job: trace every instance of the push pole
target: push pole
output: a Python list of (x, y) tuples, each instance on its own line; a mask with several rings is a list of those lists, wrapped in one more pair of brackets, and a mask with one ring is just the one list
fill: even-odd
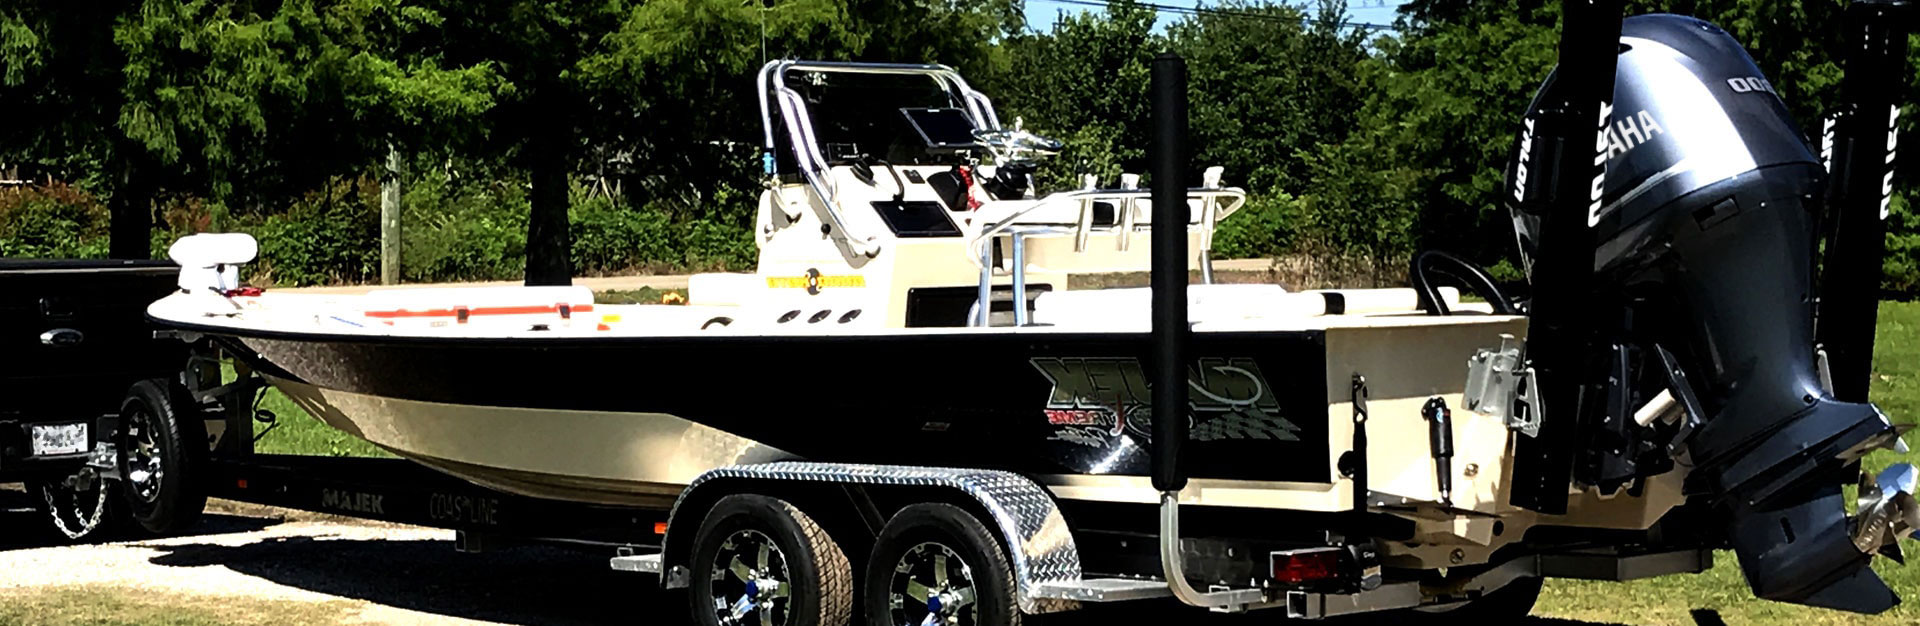
[(1578, 434), (1584, 429), (1586, 399), (1599, 392), (1591, 382), (1599, 373), (1594, 345), (1597, 316), (1587, 300), (1592, 291), (1595, 240), (1592, 228), (1599, 216), (1606, 173), (1607, 137), (1623, 16), (1621, 0), (1565, 0), (1556, 79), (1566, 86), (1559, 99), (1543, 103), (1539, 116), (1539, 133), (1529, 160), (1550, 167), (1544, 200), (1529, 208), (1539, 212), (1542, 223), (1537, 257), (1532, 270), (1533, 293), (1527, 357), (1538, 376), (1543, 407), (1538, 437), (1521, 437), (1516, 450), (1512, 504), (1544, 513), (1565, 513)]
[(1846, 402), (1867, 403), (1881, 283), (1885, 230), (1895, 165), (1900, 95), (1905, 93), (1907, 44), (1913, 15), (1906, 0), (1855, 0), (1845, 12), (1847, 54), (1841, 88), (1842, 108), (1827, 120), (1822, 149), (1830, 177), (1827, 201), (1831, 228), (1820, 281), (1816, 336), (1826, 353), (1835, 398)]
[(1151, 309), (1153, 432), (1151, 466), (1153, 487), (1164, 493), (1181, 491), (1187, 483), (1180, 462), (1181, 445), (1188, 439), (1188, 405), (1187, 346), (1189, 339), (1187, 288), (1188, 277), (1186, 180), (1187, 176), (1187, 73), (1185, 60), (1173, 53), (1162, 53), (1152, 61), (1150, 78), (1152, 130), (1149, 157), (1152, 179)]

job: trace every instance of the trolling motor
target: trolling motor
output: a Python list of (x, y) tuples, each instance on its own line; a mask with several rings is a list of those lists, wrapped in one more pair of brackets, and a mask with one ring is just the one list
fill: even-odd
[[(1732, 36), (1706, 21), (1674, 15), (1643, 15), (1620, 21), (1612, 94), (1599, 100), (1602, 125), (1591, 151), (1566, 130), (1566, 109), (1590, 78), (1566, 63), (1548, 78), (1531, 106), (1508, 176), (1508, 197), (1519, 246), (1534, 287), (1534, 339), (1528, 349), (1549, 403), (1541, 436), (1524, 442), (1515, 472), (1536, 478), (1539, 488), (1516, 495), (1516, 504), (1551, 513), (1564, 508), (1565, 480), (1609, 490), (1670, 469), (1674, 456), (1690, 461), (1689, 496), (1714, 506), (1756, 596), (1873, 614), (1899, 601), (1866, 565), (1875, 552), (1899, 553), (1895, 541), (1920, 525), (1912, 469), (1898, 466), (1863, 490), (1859, 516), (1847, 517), (1840, 493), (1867, 452), (1897, 446), (1901, 430), (1863, 396), (1879, 268), (1878, 218), (1868, 215), (1858, 189), (1868, 177), (1848, 168), (1874, 168), (1874, 179), (1891, 164), (1891, 141), (1869, 145), (1862, 128), (1889, 104), (1865, 96), (1897, 92), (1906, 31), (1888, 14), (1904, 9), (1904, 2), (1860, 2), (1847, 13), (1858, 42), (1846, 69), (1855, 120), (1842, 127), (1845, 149), (1833, 157), (1840, 237), (1875, 241), (1832, 257), (1820, 292), (1814, 282), (1816, 244), (1825, 230), (1829, 177), (1766, 78)], [(1834, 386), (1859, 392), (1839, 394), (1824, 385), (1815, 341), (1815, 296), (1820, 294), (1821, 336), (1835, 342)], [(1659, 398), (1680, 398), (1678, 419), (1640, 424), (1633, 415)], [(1882, 124), (1876, 141), (1892, 137)]]

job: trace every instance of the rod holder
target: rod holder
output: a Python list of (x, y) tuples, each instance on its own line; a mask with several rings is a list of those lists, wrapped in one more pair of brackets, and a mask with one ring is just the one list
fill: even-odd
[(1569, 85), (1560, 98), (1541, 104), (1539, 137), (1533, 145), (1535, 159), (1550, 169), (1546, 177), (1553, 181), (1539, 210), (1542, 223), (1538, 256), (1532, 269), (1533, 300), (1526, 357), (1536, 372), (1546, 406), (1542, 413), (1556, 417), (1542, 423), (1538, 437), (1522, 438), (1516, 446), (1511, 504), (1546, 514), (1565, 514), (1579, 436), (1589, 422), (1582, 405), (1600, 374), (1590, 350), (1600, 319), (1592, 304), (1595, 238), (1592, 227), (1601, 205), (1600, 190), (1604, 189), (1606, 137), (1613, 97), (1623, 17), (1622, 0), (1570, 0), (1564, 3), (1557, 75)]
[(1903, 0), (1856, 0), (1846, 7), (1847, 53), (1841, 85), (1842, 106), (1829, 120), (1823, 143), (1829, 174), (1827, 221), (1831, 226), (1821, 278), (1816, 327), (1817, 342), (1826, 350), (1834, 398), (1848, 402), (1867, 402), (1884, 254), (1885, 223), (1895, 164), (1900, 96), (1906, 92), (1908, 34), (1912, 31), (1913, 7)]

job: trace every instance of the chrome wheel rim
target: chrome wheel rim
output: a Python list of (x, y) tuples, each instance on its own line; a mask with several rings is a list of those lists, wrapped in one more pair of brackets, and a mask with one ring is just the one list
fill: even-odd
[(977, 588), (969, 566), (952, 548), (936, 542), (925, 542), (916, 545), (904, 553), (896, 564), (889, 588), (889, 600), (892, 616), (890, 623), (906, 626), (973, 626), (978, 624)]
[(769, 536), (756, 530), (740, 530), (729, 535), (721, 545), (711, 565), (711, 601), (719, 624), (734, 625), (774, 626), (787, 623), (790, 612), (792, 585), (786, 558)]
[(143, 408), (136, 408), (129, 413), (126, 427), (128, 446), (124, 456), (127, 466), (125, 479), (132, 493), (143, 502), (152, 503), (158, 498), (164, 476), (163, 455), (153, 427), (151, 415)]

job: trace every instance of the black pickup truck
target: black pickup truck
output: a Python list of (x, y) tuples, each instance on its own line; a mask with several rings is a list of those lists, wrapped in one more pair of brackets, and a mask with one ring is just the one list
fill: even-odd
[(76, 541), (98, 532), (122, 498), (105, 478), (118, 475), (114, 453), (118, 416), (130, 386), (140, 380), (178, 375), (188, 355), (183, 343), (155, 338), (144, 314), (147, 305), (175, 290), (178, 268), (167, 261), (0, 259), (0, 483), (26, 483), (36, 506), (46, 513), (55, 530)]

